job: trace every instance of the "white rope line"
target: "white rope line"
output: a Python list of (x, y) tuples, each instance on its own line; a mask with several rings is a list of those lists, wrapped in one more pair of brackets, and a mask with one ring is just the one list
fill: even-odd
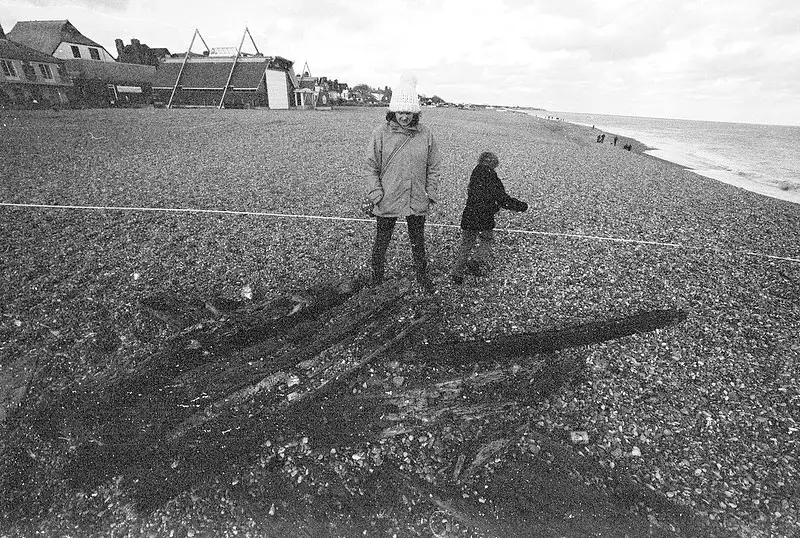
[[(589, 240), (630, 243), (674, 248), (690, 250), (706, 250), (721, 254), (728, 253), (745, 255), (800, 263), (800, 259), (796, 258), (776, 256), (752, 251), (730, 251), (713, 247), (694, 246), (677, 243), (671, 243), (630, 239), (578, 234), (572, 234), (553, 232), (548, 232), (508, 228), (496, 228), (495, 231), (504, 231), (514, 233), (551, 236), (568, 237)], [(433, 227), (437, 224), (429, 224)]]
[(373, 219), (361, 219), (342, 217), (296, 214), (291, 214), (226, 210), (179, 208), (138, 207), (132, 206), (89, 206), (67, 205), (39, 204), (24, 204), (0, 202), (0, 206), (27, 208), (58, 209), (97, 210), (124, 211), (157, 212), (191, 213), (212, 214), (220, 214), (244, 216), (263, 216), (289, 218), (300, 218), (322, 220), (356, 221), (369, 222), (373, 222)]
[[(0, 202), (0, 206), (21, 208), (125, 211), (181, 213), (214, 214), (245, 216), (258, 216), (280, 218), (289, 218), (315, 220), (327, 220), (351, 222), (375, 222), (370, 218), (361, 218), (263, 212), (206, 209), (180, 208), (139, 207), (129, 206), (94, 206), (14, 203)], [(495, 231), (519, 234), (570, 238), (584, 240), (614, 242), (692, 250), (706, 250), (722, 254), (727, 253), (800, 263), (800, 258), (783, 257), (750, 251), (729, 251), (712, 247), (699, 247), (675, 243), (639, 240), (633, 239), (570, 233), (550, 232), (512, 228), (495, 228)], [(460, 225), (426, 222), (426, 226), (434, 227), (460, 229)]]
[(589, 240), (631, 243), (676, 248), (688, 248), (682, 244), (661, 242), (640, 240), (590, 235), (561, 233), (557, 232), (548, 232), (509, 228), (495, 228), (496, 231), (502, 231), (514, 233), (553, 236), (558, 236), (582, 239)]

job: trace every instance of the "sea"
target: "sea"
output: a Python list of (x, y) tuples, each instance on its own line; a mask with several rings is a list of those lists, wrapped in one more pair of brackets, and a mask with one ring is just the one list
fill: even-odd
[(607, 133), (606, 144), (615, 134), (637, 140), (650, 148), (645, 153), (682, 166), (700, 175), (768, 196), (800, 204), (800, 126), (753, 124), (626, 116), (536, 110), (527, 112), (531, 115), (593, 127)]

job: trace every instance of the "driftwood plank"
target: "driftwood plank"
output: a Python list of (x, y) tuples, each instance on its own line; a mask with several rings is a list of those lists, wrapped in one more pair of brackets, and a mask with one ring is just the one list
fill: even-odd
[(487, 359), (497, 360), (552, 352), (567, 348), (584, 346), (639, 333), (647, 332), (673, 325), (686, 319), (686, 314), (681, 311), (668, 309), (637, 313), (623, 317), (532, 333), (503, 336), (488, 340), (451, 341), (431, 344), (420, 350), (418, 357), (425, 361), (435, 360), (447, 364), (456, 365), (482, 361)]

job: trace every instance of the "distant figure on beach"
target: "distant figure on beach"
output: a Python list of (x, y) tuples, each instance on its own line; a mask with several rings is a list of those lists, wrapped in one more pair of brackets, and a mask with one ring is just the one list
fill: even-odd
[(624, 151), (625, 150), (631, 151), (632, 147), (632, 145), (630, 144), (625, 144), (623, 147)]
[(438, 146), (430, 129), (419, 124), (421, 109), (416, 89), (417, 79), (412, 75), (404, 74), (392, 94), (385, 122), (373, 131), (366, 153), (366, 210), (376, 218), (377, 230), (372, 252), (372, 285), (382, 283), (384, 277), (386, 254), (397, 219), (402, 216), (406, 219), (411, 245), (413, 263), (418, 283), (430, 294), (435, 290), (427, 274), (427, 261), (424, 232), (425, 221), (432, 204), (438, 201), (438, 187), (441, 173), (442, 161)]
[(598, 133), (596, 140), (597, 143), (600, 143), (601, 141), (601, 136), (603, 135), (599, 134)]
[(507, 209), (518, 212), (528, 211), (528, 204), (510, 196), (506, 192), (503, 184), (495, 171), (499, 164), (499, 160), (496, 154), (487, 151), (480, 154), (477, 165), (472, 172), (468, 187), (466, 204), (462, 214), (461, 225), (461, 244), (451, 274), (453, 282), (458, 285), (463, 284), (465, 272), (477, 276), (485, 276), (490, 270), (493, 230), (496, 224), (494, 215), (501, 209)]
[(600, 138), (600, 142), (603, 143), (604, 143), (605, 138), (605, 134), (603, 133)]
[(615, 134), (613, 141), (613, 145), (616, 146), (617, 144), (618, 138)]

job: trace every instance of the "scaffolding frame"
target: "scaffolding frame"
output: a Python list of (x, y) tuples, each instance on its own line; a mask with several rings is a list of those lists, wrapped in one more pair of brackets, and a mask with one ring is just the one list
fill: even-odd
[(225, 85), (223, 91), (218, 107), (218, 109), (222, 109), (224, 106), (224, 100), (230, 85), (230, 82), (236, 66), (241, 55), (241, 50), (246, 36), (249, 36), (257, 54), (261, 54), (260, 53), (252, 35), (247, 27), (246, 27), (237, 50), (237, 52), (233, 62)]
[(175, 96), (182, 75), (189, 57), (195, 38), (199, 36), (201, 40), (206, 48), (206, 51), (210, 53), (210, 49), (204, 39), (197, 28), (193, 35), (183, 61), (171, 93), (169, 101), (167, 105), (167, 109), (171, 109), (173, 100)]

